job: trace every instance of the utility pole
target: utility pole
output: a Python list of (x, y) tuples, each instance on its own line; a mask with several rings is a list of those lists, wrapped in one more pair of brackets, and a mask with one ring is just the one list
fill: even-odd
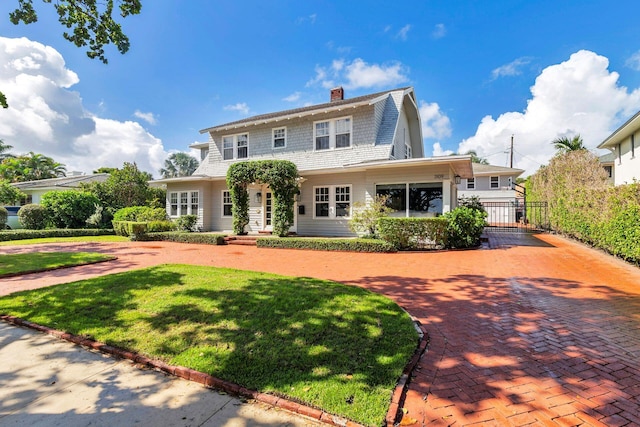
[(514, 140), (514, 136), (512, 133), (511, 137), (510, 154), (510, 168), (513, 168), (513, 160)]

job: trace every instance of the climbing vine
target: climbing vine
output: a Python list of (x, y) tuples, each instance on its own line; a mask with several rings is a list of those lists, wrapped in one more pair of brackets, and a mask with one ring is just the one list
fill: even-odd
[(247, 189), (249, 184), (269, 184), (273, 197), (273, 233), (282, 237), (287, 235), (289, 229), (293, 224), (294, 214), (293, 210), (294, 204), (294, 197), (298, 191), (298, 171), (294, 163), (284, 160), (263, 160), (261, 161), (253, 161), (239, 162), (230, 166), (228, 170), (226, 180), (232, 200), (233, 230), (235, 234), (243, 234), (246, 226), (249, 222), (249, 197)]

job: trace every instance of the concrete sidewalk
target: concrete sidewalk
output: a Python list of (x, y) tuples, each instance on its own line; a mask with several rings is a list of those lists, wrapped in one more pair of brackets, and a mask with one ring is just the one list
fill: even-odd
[(47, 335), (0, 322), (0, 426), (123, 426), (127, 425), (148, 426), (199, 426), (222, 427), (277, 426), (320, 426), (321, 424), (266, 405), (243, 402), (236, 398), (207, 389), (198, 384), (146, 369), (140, 369), (127, 360), (118, 360)]

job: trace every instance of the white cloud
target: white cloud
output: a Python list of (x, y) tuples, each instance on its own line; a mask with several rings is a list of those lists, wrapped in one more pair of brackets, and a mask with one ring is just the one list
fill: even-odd
[(491, 74), (493, 80), (494, 80), (500, 77), (520, 75), (522, 72), (521, 67), (530, 63), (531, 59), (527, 57), (518, 58), (510, 63), (506, 64), (494, 69)]
[(145, 121), (151, 125), (155, 125), (157, 122), (157, 120), (152, 112), (145, 113), (138, 110), (136, 110), (133, 115), (138, 118)]
[(637, 51), (628, 58), (625, 63), (626, 66), (637, 71), (640, 71), (640, 51)]
[(423, 139), (445, 138), (451, 136), (451, 127), (450, 120), (440, 109), (438, 103), (429, 103), (421, 100), (419, 110), (421, 119)]
[(485, 157), (501, 152), (508, 148), (511, 135), (515, 135), (515, 160), (514, 167), (525, 169), (527, 174), (535, 172), (541, 164), (546, 164), (555, 151), (550, 141), (558, 137), (580, 134), (588, 148), (593, 149), (609, 135), (618, 125), (640, 109), (640, 88), (632, 91), (618, 84), (619, 74), (608, 70), (609, 63), (608, 59), (593, 52), (582, 50), (571, 55), (567, 61), (549, 66), (542, 71), (531, 88), (531, 97), (524, 112), (507, 112), (495, 119), (489, 115), (483, 118), (474, 136), (464, 140), (460, 143), (458, 151), (463, 153), (475, 149), (480, 157)]
[(450, 150), (443, 150), (440, 143), (436, 142), (437, 143), (434, 143), (432, 147), (433, 147), (432, 156), (446, 156), (450, 155), (454, 153), (454, 151)]
[(298, 91), (282, 99), (285, 101), (288, 102), (297, 102), (301, 97), (302, 93)]
[(313, 25), (314, 24), (315, 24), (317, 18), (317, 14), (313, 12), (313, 14), (306, 16), (298, 17), (295, 21), (296, 25), (301, 25), (307, 22), (308, 22)]
[(435, 25), (434, 29), (432, 32), (432, 37), (436, 39), (438, 39), (442, 38), (446, 35), (447, 31), (447, 30), (444, 24), (440, 23)]
[(132, 121), (121, 122), (99, 117), (85, 110), (80, 95), (69, 89), (79, 81), (77, 74), (66, 68), (64, 58), (54, 48), (23, 38), (15, 39), (0, 37), (0, 64), (6, 64), (0, 70), (0, 88), (7, 96), (10, 109), (0, 109), (0, 139), (13, 146), (15, 153), (37, 152), (49, 156), (66, 165), (67, 169), (89, 172), (100, 167), (121, 167), (124, 162), (136, 162), (141, 169), (157, 174), (166, 155), (161, 141), (146, 131), (139, 123)]
[(331, 88), (341, 85), (346, 89), (353, 89), (394, 86), (408, 81), (408, 68), (399, 62), (393, 62), (385, 64), (369, 64), (358, 58), (349, 63), (342, 60), (334, 60), (330, 67), (324, 67), (317, 65), (315, 68), (316, 75), (306, 83), (307, 87), (320, 84), (323, 88)]
[(237, 111), (241, 113), (241, 114), (248, 115), (250, 111), (249, 106), (245, 103), (237, 103), (233, 105), (228, 105), (222, 108), (225, 110), (228, 111)]
[(407, 39), (408, 33), (412, 27), (410, 24), (408, 24), (406, 25), (400, 29), (396, 35), (396, 37), (404, 41), (408, 40)]

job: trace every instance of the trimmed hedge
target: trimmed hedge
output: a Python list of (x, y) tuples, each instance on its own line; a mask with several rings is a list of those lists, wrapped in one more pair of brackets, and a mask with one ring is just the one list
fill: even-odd
[(24, 229), (22, 230), (9, 230), (0, 232), (0, 241), (22, 240), (39, 238), (62, 237), (98, 236), (107, 235), (115, 235), (114, 230), (110, 229), (56, 229), (34, 230), (28, 230)]
[(424, 249), (440, 249), (447, 246), (447, 234), (448, 220), (442, 217), (430, 218), (411, 218), (383, 217), (378, 220), (378, 233), (381, 239), (387, 242), (395, 248), (399, 250)]
[(146, 206), (132, 206), (120, 209), (114, 213), (113, 221), (135, 221), (139, 222), (160, 221), (167, 220), (167, 214), (165, 208), (154, 208)]
[(265, 237), (257, 239), (257, 247), (264, 248), (298, 249), (336, 251), (365, 252), (376, 252), (380, 253), (387, 252), (396, 252), (395, 248), (390, 244), (382, 240), (357, 238), (349, 239), (319, 238), (302, 238), (298, 237), (276, 238)]
[(147, 222), (125, 221), (113, 221), (113, 225), (114, 229), (116, 235), (120, 236), (131, 237), (133, 240), (140, 239), (140, 237), (147, 233)]
[(168, 220), (161, 221), (151, 221), (147, 222), (147, 233), (160, 232), (175, 231), (177, 227), (176, 223), (172, 221)]
[(194, 243), (201, 244), (222, 245), (226, 244), (224, 240), (225, 235), (219, 234), (201, 233), (197, 233), (174, 231), (168, 232), (154, 232), (145, 234), (139, 238), (139, 240), (150, 241), (166, 241), (182, 243)]

